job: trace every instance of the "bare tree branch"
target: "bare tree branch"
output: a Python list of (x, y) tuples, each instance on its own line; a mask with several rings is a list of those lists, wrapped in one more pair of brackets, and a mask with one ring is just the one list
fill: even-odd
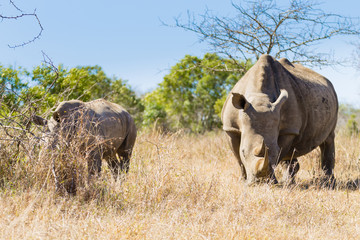
[(232, 58), (240, 58), (246, 60), (256, 60), (263, 54), (270, 54), (277, 58), (284, 57), (294, 61), (308, 65), (319, 66), (339, 64), (341, 61), (335, 59), (331, 52), (318, 52), (316, 49), (323, 41), (343, 36), (360, 36), (360, 22), (359, 18), (351, 18), (331, 13), (327, 13), (317, 7), (320, 5), (315, 1), (307, 0), (291, 0), (288, 7), (284, 7), (278, 6), (274, 0), (255, 1), (247, 0), (239, 4), (232, 3), (237, 14), (232, 17), (221, 17), (214, 15), (211, 11), (207, 10), (204, 14), (196, 17), (188, 12), (187, 21), (183, 21), (180, 17), (176, 18), (173, 27), (178, 27), (196, 33), (199, 37), (199, 42), (208, 42), (213, 51), (226, 55)]
[(35, 36), (31, 39), (22, 43), (13, 45), (8, 44), (8, 47), (11, 48), (15, 48), (22, 47), (31, 43), (35, 41), (40, 38), (42, 33), (44, 29), (37, 14), (36, 13), (36, 9), (34, 9), (33, 13), (27, 13), (23, 11), (11, 0), (9, 2), (20, 14), (12, 16), (8, 16), (6, 15), (0, 14), (0, 17), (1, 21), (6, 20), (18, 20), (25, 17), (33, 17), (36, 21), (39, 27), (39, 31), (36, 36)]

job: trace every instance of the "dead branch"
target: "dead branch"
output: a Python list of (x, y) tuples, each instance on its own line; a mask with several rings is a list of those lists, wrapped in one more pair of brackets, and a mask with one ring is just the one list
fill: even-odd
[(9, 2), (20, 14), (12, 16), (8, 16), (6, 15), (0, 14), (0, 18), (2, 21), (5, 20), (18, 20), (25, 17), (30, 17), (34, 18), (37, 23), (39, 27), (39, 32), (31, 39), (19, 44), (12, 45), (8, 44), (8, 47), (11, 48), (15, 48), (22, 47), (36, 41), (36, 40), (40, 38), (42, 33), (44, 29), (38, 16), (36, 12), (36, 8), (32, 13), (28, 13), (23, 11), (11, 0)]

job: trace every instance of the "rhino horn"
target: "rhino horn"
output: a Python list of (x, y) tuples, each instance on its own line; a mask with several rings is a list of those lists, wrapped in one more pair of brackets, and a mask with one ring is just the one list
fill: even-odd
[(288, 98), (288, 93), (285, 89), (281, 89), (280, 92), (280, 94), (276, 101), (272, 104), (273, 110), (274, 111), (281, 109), (281, 107), (283, 104)]
[(269, 152), (268, 154), (269, 149), (266, 145), (265, 148), (264, 159), (262, 169), (268, 169), (269, 167)]
[(268, 154), (269, 149), (264, 143), (264, 157), (262, 158), (258, 161), (257, 161), (256, 165), (256, 169), (259, 171), (267, 170), (269, 167), (269, 152)]
[(260, 157), (264, 156), (265, 151), (266, 147), (264, 141), (263, 139), (261, 147), (259, 147), (255, 148), (254, 153), (255, 156)]
[(268, 152), (269, 148), (265, 146), (265, 155), (264, 153), (265, 164), (267, 164), (268, 166), (269, 160), (269, 156)]

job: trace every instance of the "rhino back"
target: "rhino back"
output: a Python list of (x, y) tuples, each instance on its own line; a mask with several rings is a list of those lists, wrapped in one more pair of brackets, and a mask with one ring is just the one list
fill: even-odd
[(290, 77), (289, 79), (295, 94), (299, 106), (299, 116), (302, 120), (302, 126), (297, 137), (294, 142), (295, 147), (299, 152), (304, 154), (323, 143), (329, 135), (335, 128), (337, 120), (338, 106), (338, 101), (336, 93), (332, 84), (328, 79), (310, 69), (298, 64), (292, 64), (286, 59), (278, 60), (288, 72)]
[(92, 112), (93, 117), (92, 121), (96, 124), (96, 132), (105, 140), (113, 140), (115, 145), (121, 145), (122, 141), (131, 133), (135, 131), (135, 135), (136, 133), (135, 124), (132, 118), (128, 112), (124, 108), (117, 104), (109, 102), (103, 99), (99, 99), (86, 103), (87, 108)]

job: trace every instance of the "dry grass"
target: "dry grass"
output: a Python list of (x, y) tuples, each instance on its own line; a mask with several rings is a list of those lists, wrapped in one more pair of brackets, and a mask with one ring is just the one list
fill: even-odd
[(163, 135), (152, 131), (152, 133), (139, 133), (128, 176), (120, 181), (114, 181), (108, 168), (104, 165), (102, 177), (95, 182), (92, 190), (80, 192), (76, 197), (55, 197), (52, 177), (47, 168), (35, 157), (26, 156), (11, 165), (13, 174), (4, 175), (0, 196), (0, 239), (7, 239), (357, 239), (360, 234), (360, 192), (357, 185), (360, 177), (360, 139), (337, 136), (337, 160), (335, 170), (338, 185), (335, 190), (323, 189), (312, 183), (318, 175), (318, 149), (299, 160), (301, 168), (298, 174), (297, 186), (288, 187), (263, 185), (249, 187), (239, 181), (239, 168), (222, 133), (212, 133), (197, 136), (180, 133)]

